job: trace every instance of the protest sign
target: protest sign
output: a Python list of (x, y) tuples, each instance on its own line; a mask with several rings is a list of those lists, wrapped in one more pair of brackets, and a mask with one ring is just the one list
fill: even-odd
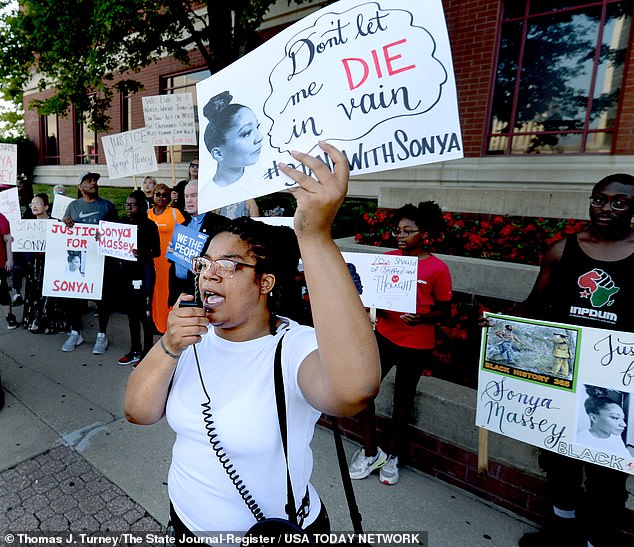
[(418, 257), (393, 255), (345, 252), (341, 254), (347, 264), (363, 303), (367, 307), (410, 313), (416, 313), (416, 297)]
[(104, 257), (97, 252), (97, 225), (76, 224), (71, 228), (60, 222), (51, 222), (47, 233), (46, 248), (46, 255), (43, 280), (42, 295), (66, 298), (75, 298), (101, 300), (104, 265)]
[(12, 187), (4, 190), (0, 190), (0, 213), (4, 215), (9, 221), (22, 219), (21, 218), (19, 202), (19, 197), (17, 187)]
[(114, 179), (158, 171), (155, 151), (146, 128), (142, 128), (107, 136), (102, 136), (102, 143), (110, 179)]
[(203, 247), (209, 236), (182, 225), (175, 225), (171, 241), (171, 252), (166, 253), (167, 258), (191, 270), (193, 257), (200, 256)]
[[(329, 163), (329, 158), (316, 146), (319, 140), (326, 140), (344, 152), (353, 175), (460, 158), (463, 154), (455, 85), (449, 41), (440, 0), (381, 0), (361, 3), (357, 0), (342, 0), (311, 14), (279, 33), (264, 44), (228, 67), (197, 84), (200, 135), (199, 212), (281, 190), (295, 184), (279, 171), (279, 162), (298, 165), (289, 152), (295, 150), (316, 154)], [(245, 75), (249, 74), (249, 85), (241, 85)]]
[(142, 97), (143, 110), (146, 128), (154, 146), (181, 144), (197, 145), (193, 102), (191, 93), (173, 93), (175, 94)]
[(70, 197), (61, 195), (55, 195), (54, 198), (51, 214), (52, 218), (60, 220), (63, 218), (68, 207), (68, 205), (75, 199)]
[(137, 248), (137, 225), (125, 224), (105, 221), (101, 220), (99, 224), (98, 254), (136, 262), (137, 258), (133, 255), (133, 250)]
[(19, 252), (46, 252), (46, 236), (49, 224), (53, 221), (46, 219), (28, 219), (26, 220), (10, 220), (11, 234), (13, 238), (12, 245), (12, 250), (14, 253)]
[(17, 144), (4, 143), (0, 143), (0, 184), (17, 185)]
[[(481, 427), (566, 456), (634, 474), (634, 406), (631, 394), (634, 389), (634, 333), (584, 327), (485, 313), (492, 325), (483, 330), (478, 388), (476, 424)], [(608, 430), (602, 422), (605, 411), (616, 417)]]

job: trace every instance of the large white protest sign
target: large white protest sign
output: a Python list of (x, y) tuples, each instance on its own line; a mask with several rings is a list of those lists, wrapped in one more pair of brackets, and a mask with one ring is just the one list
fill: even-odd
[(154, 146), (181, 144), (197, 145), (193, 102), (191, 93), (173, 93), (175, 94), (142, 97), (143, 110), (146, 127)]
[(4, 190), (0, 190), (0, 213), (4, 215), (9, 221), (21, 219), (19, 200), (19, 197), (17, 187), (12, 187)]
[(8, 143), (0, 143), (0, 184), (17, 185), (17, 145)]
[(135, 261), (138, 259), (133, 255), (133, 250), (137, 249), (137, 225), (126, 224), (104, 221), (99, 221), (99, 229), (98, 252), (100, 255), (113, 257), (130, 261)]
[(107, 136), (102, 136), (102, 142), (110, 180), (114, 179), (158, 171), (155, 151), (146, 127), (129, 131)]
[[(344, 152), (353, 175), (460, 158), (463, 154), (451, 52), (440, 0), (379, 0), (372, 2), (342, 0), (313, 13), (280, 33), (254, 51), (197, 85), (200, 135), (199, 212), (280, 190), (294, 183), (279, 171), (278, 162), (297, 165), (289, 151), (296, 150), (317, 154), (328, 163), (329, 159), (317, 146), (318, 140), (326, 140)], [(245, 74), (249, 74), (249, 85), (243, 85)]]
[(364, 306), (407, 313), (416, 313), (416, 298), (418, 257), (414, 257), (396, 255), (342, 252), (342, 254), (361, 297)]
[[(493, 325), (483, 330), (478, 390), (476, 425), (563, 455), (634, 474), (634, 399), (630, 396), (634, 388), (634, 333), (575, 326), (486, 313)], [(605, 414), (613, 415), (612, 424), (608, 429), (605, 422)]]
[(202, 250), (209, 236), (187, 227), (178, 224), (175, 225), (171, 241), (171, 251), (166, 254), (166, 258), (175, 262), (191, 270), (192, 266), (192, 258), (201, 255)]
[(69, 204), (75, 199), (73, 198), (59, 194), (54, 196), (54, 199), (51, 214), (52, 218), (60, 220), (65, 217), (64, 216)]
[(43, 296), (52, 296), (66, 298), (101, 299), (104, 265), (104, 257), (97, 252), (97, 225), (76, 224), (71, 228), (60, 222), (51, 222), (47, 233), (46, 252), (42, 292)]
[(49, 224), (54, 221), (47, 219), (22, 219), (20, 220), (10, 220), (11, 234), (13, 238), (12, 245), (12, 250), (14, 253), (19, 252), (46, 252), (46, 239)]

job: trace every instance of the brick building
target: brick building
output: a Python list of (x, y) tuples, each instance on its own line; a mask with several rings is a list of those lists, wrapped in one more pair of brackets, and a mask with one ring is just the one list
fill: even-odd
[[(634, 37), (632, 29), (633, 0), (443, 0), (454, 62), (465, 157), (460, 160), (355, 177), (351, 183), (350, 194), (379, 198), (379, 204), (389, 206), (433, 195), (442, 206), (451, 210), (451, 200), (468, 190), (470, 202), (489, 200), (480, 211), (519, 214), (543, 210), (540, 194), (563, 192), (579, 195), (577, 211), (586, 211), (590, 186), (613, 171), (634, 173)], [(495, 439), (488, 479), (477, 474), (477, 434), (471, 413), (474, 399), (472, 389), (421, 382), (420, 415), (412, 450), (422, 469), (525, 516), (536, 518), (548, 511), (533, 449), (507, 439)], [(77, 124), (72, 112), (67, 118), (41, 117), (27, 108), (25, 117), (27, 134), (40, 150), (35, 182), (73, 184), (89, 162), (106, 175), (99, 137)], [(144, 126), (140, 96), (195, 90), (195, 83), (208, 75), (201, 58), (195, 55), (189, 68), (168, 57), (135, 75), (144, 83), (144, 92), (131, 97), (120, 96), (112, 105), (112, 134)], [(314, 9), (314, 5), (287, 8), (286, 1), (279, 1), (261, 28), (265, 38)], [(496, 281), (496, 294), (518, 286), (525, 269), (496, 267), (496, 273), (486, 275)], [(196, 149), (184, 147), (175, 150), (179, 179), (183, 177)], [(568, 196), (547, 216), (569, 217)], [(165, 150), (159, 151), (160, 178), (170, 178)], [(46, 93), (25, 93), (25, 105)], [(512, 212), (507, 197), (514, 192), (518, 196)], [(131, 186), (131, 180), (121, 179), (112, 184)], [(480, 278), (467, 270), (464, 277), (470, 281)], [(451, 434), (445, 424), (451, 419)]]
[[(451, 43), (458, 94), (465, 160), (397, 171), (384, 176), (360, 176), (354, 180), (351, 190), (356, 195), (377, 197), (382, 187), (437, 184), (506, 185), (561, 187), (595, 182), (605, 171), (632, 170), (634, 159), (634, 80), (631, 20), (632, 0), (443, 0)], [(73, 111), (66, 117), (42, 117), (26, 107), (26, 133), (40, 151), (36, 181), (47, 182), (73, 176), (85, 163), (103, 164), (99, 136), (77, 123)], [(111, 134), (144, 126), (140, 96), (195, 90), (195, 83), (208, 75), (201, 57), (195, 54), (187, 67), (168, 57), (134, 75), (144, 84), (144, 91), (131, 97), (119, 96), (113, 101)], [(286, 2), (278, 2), (261, 28), (265, 38), (316, 8), (315, 4), (287, 7)], [(195, 150), (186, 148), (175, 150), (175, 160), (183, 173)], [(31, 100), (44, 97), (47, 92), (25, 92), (25, 108)], [(159, 150), (159, 161), (167, 174), (165, 150)], [(129, 179), (113, 182), (129, 186)]]

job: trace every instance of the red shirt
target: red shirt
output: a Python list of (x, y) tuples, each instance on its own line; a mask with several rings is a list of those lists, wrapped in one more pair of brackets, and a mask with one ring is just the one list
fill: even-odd
[(10, 226), (8, 221), (4, 215), (0, 213), (0, 268), (5, 268), (6, 262), (6, 244), (4, 240), (4, 235), (10, 234)]
[[(452, 285), (450, 272), (446, 264), (433, 255), (418, 261), (416, 313), (428, 313), (433, 305), (438, 301), (450, 301), (452, 297)], [(433, 349), (435, 345), (435, 324), (427, 324), (407, 325), (400, 317), (404, 313), (382, 310), (380, 313), (377, 325), (377, 331), (383, 336), (395, 344), (404, 347), (416, 349)], [(401, 249), (385, 253), (391, 255), (402, 255)]]

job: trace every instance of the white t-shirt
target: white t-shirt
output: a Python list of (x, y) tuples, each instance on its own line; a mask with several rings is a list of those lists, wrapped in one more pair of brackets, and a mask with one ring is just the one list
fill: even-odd
[(627, 449), (621, 437), (617, 435), (611, 435), (606, 438), (601, 438), (594, 436), (589, 430), (585, 430), (577, 434), (576, 443), (595, 449), (608, 454), (612, 454), (629, 459), (634, 459)]
[[(286, 398), (290, 471), (297, 508), (309, 486), (310, 512), (303, 525), (309, 525), (317, 517), (321, 507), (317, 493), (309, 482), (312, 471), (313, 459), (310, 444), (320, 412), (308, 404), (300, 390), (297, 379), (300, 364), (317, 346), (314, 330), (291, 321), (289, 328), (281, 327), (277, 334), (243, 342), (231, 342), (218, 337), (212, 326), (197, 347), (205, 389), (211, 399), (211, 417), (220, 443), (240, 477), (266, 517), (286, 518), (284, 507), (286, 500), (286, 469), (276, 409), (273, 370), (275, 350), (280, 337), (285, 333), (282, 354), (282, 366)], [(217, 531), (245, 531), (256, 522), (214, 453), (204, 423), (201, 404), (206, 401), (194, 356), (193, 348), (189, 347), (179, 359), (167, 403), (166, 414), (168, 422), (177, 435), (173, 449), (168, 481), (169, 495), (177, 514), (188, 529), (194, 532)]]

